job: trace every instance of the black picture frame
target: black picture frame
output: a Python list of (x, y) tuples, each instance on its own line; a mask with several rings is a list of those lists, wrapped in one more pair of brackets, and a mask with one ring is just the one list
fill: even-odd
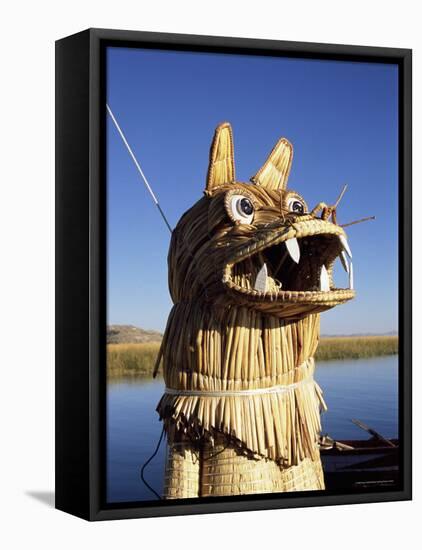
[[(251, 510), (404, 500), (410, 500), (412, 495), (411, 448), (411, 248), (412, 52), (408, 49), (340, 45), (97, 29), (89, 29), (56, 42), (56, 508), (88, 520), (99, 520)], [(401, 489), (349, 494), (292, 493), (124, 504), (107, 504), (105, 500), (105, 402), (106, 296), (105, 265), (106, 260), (105, 128), (105, 65), (104, 54), (106, 46), (112, 46), (279, 56), (398, 64), (399, 71), (399, 370), (399, 396), (400, 400), (399, 429), (401, 444)]]

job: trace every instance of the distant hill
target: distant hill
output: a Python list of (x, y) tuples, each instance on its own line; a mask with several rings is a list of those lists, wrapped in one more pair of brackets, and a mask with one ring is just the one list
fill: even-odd
[(162, 339), (162, 334), (157, 331), (149, 330), (145, 330), (132, 325), (109, 325), (107, 328), (107, 343), (135, 343), (156, 342), (160, 342)]

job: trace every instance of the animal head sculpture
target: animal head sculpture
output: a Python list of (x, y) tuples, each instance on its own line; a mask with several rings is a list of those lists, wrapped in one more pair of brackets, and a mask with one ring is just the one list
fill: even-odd
[[(304, 199), (296, 192), (286, 187), (293, 156), (293, 146), (284, 138), (280, 139), (259, 171), (251, 179), (251, 183), (237, 182), (235, 174), (232, 131), (229, 123), (222, 123), (216, 130), (211, 148), (205, 196), (184, 214), (173, 232), (169, 255), (169, 287), (174, 302), (200, 300), (211, 302), (216, 308), (234, 305), (242, 305), (282, 317), (293, 318), (329, 309), (354, 297), (352, 265), (345, 255), (351, 256), (345, 232), (336, 222), (336, 207), (321, 203), (310, 211)], [(333, 278), (333, 263), (338, 256), (349, 273), (349, 289), (336, 288)]]

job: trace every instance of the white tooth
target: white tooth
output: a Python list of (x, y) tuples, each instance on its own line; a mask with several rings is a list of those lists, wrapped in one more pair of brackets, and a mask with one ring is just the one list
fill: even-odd
[(344, 235), (340, 235), (339, 238), (344, 249), (350, 258), (351, 260), (352, 258), (352, 253), (350, 247), (346, 238)]
[(264, 263), (257, 275), (254, 287), (255, 290), (263, 292), (267, 292), (268, 282), (267, 284), (267, 279), (268, 273), (266, 263)]
[(354, 288), (354, 284), (353, 269), (353, 265), (350, 261), (349, 272), (349, 287), (352, 291)]
[(346, 254), (343, 249), (339, 256), (341, 262), (344, 269), (348, 274), (349, 272), (349, 265)]
[(285, 241), (285, 243), (288, 251), (290, 255), (290, 256), (295, 263), (299, 263), (300, 257), (300, 249), (296, 238), (292, 238)]
[(329, 291), (330, 289), (329, 278), (328, 273), (324, 265), (323, 265), (321, 269), (320, 280), (320, 290), (323, 291)]

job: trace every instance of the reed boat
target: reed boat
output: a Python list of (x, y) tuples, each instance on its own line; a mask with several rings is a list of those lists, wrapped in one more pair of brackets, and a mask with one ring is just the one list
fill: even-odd
[(387, 439), (361, 422), (353, 420), (356, 424), (371, 434), (370, 439), (360, 440), (335, 440), (326, 435), (320, 438), (320, 453), (323, 466), (326, 490), (345, 489), (368, 489), (382, 487), (396, 487), (399, 482), (399, 455), (400, 447), (398, 439)]

